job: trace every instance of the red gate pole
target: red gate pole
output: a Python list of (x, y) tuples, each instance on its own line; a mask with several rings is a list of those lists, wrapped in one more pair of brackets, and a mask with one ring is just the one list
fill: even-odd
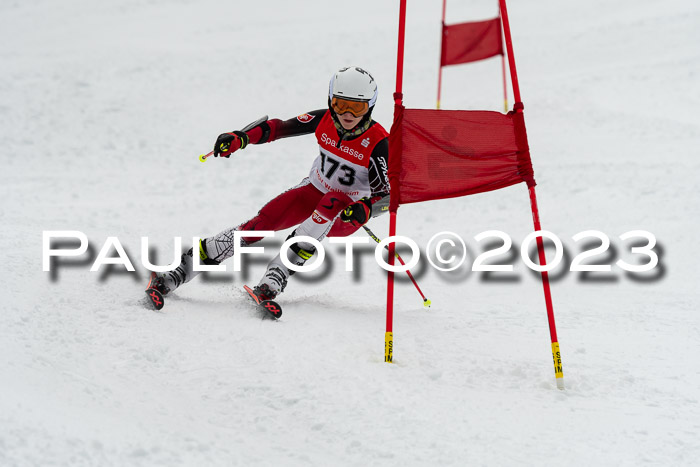
[[(557, 335), (555, 322), (548, 273), (543, 270), (541, 273), (548, 319), (549, 325), (552, 348), (552, 353), (556, 382), (558, 389), (564, 389), (562, 362)], [(505, 0), (499, 0), (505, 38), (508, 55), (511, 78), (515, 103), (513, 108), (517, 112), (522, 112), (522, 105), (516, 70), (509, 24)], [(529, 185), (529, 190), (532, 214), (535, 231), (540, 231), (541, 227), (540, 223), (534, 183)], [(542, 237), (540, 235), (537, 239), (537, 243), (540, 266), (546, 265), (546, 259)]]
[[(506, 53), (502, 52), (502, 78), (503, 84), (504, 106), (504, 112), (507, 113), (509, 109), (508, 108), (507, 89), (506, 66), (505, 54)], [(499, 19), (501, 19), (502, 30), (503, 28), (503, 21), (500, 15), (500, 7), (499, 9)]]
[[(552, 349), (552, 355), (557, 387), (560, 389), (564, 389), (562, 361), (559, 346), (554, 315), (553, 306), (548, 275), (548, 271), (542, 271), (541, 273), (548, 319)], [(541, 230), (535, 190), (534, 185), (529, 187), (530, 200), (535, 232)], [(540, 265), (546, 265), (546, 260), (542, 236), (536, 237)]]
[(506, 69), (505, 61), (505, 57), (502, 53), (502, 69), (503, 83), (504, 105), (504, 112), (507, 113), (509, 109), (508, 108), (507, 90)]
[(438, 81), (437, 104), (437, 109), (440, 109), (441, 95), (442, 70), (442, 61), (444, 42), (445, 23), (446, 13), (446, 0), (443, 0), (442, 13), (442, 20), (441, 39), (440, 56), (439, 77)]
[[(395, 103), (395, 107), (402, 106), (402, 92), (405, 36), (406, 0), (400, 0), (398, 43), (397, 62), (396, 91), (394, 95)], [(388, 271), (387, 278), (387, 307), (385, 341), (385, 362), (389, 363), (393, 362), (393, 309), (394, 287), (394, 271)], [(390, 222), (389, 237), (396, 237), (397, 205), (393, 201), (390, 206)], [(388, 243), (389, 252), (388, 261), (390, 268), (393, 268), (395, 264), (395, 243)]]
[(506, 7), (505, 0), (499, 0), (500, 7), (500, 11), (508, 56), (509, 61), (509, 65), (515, 102), (521, 102), (519, 87), (515, 66), (515, 62), (513, 54), (512, 41), (511, 37), (508, 17)]

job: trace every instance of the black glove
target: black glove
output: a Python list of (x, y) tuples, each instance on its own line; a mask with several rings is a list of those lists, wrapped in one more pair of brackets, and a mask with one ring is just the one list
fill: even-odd
[(243, 149), (249, 144), (249, 137), (245, 132), (239, 131), (235, 131), (228, 133), (224, 133), (218, 136), (214, 148), (214, 157), (224, 157), (228, 158), (231, 154), (239, 149)]
[(354, 226), (359, 227), (367, 223), (371, 216), (372, 208), (372, 204), (369, 198), (365, 197), (345, 208), (345, 210), (341, 213), (340, 218), (343, 222), (351, 222)]

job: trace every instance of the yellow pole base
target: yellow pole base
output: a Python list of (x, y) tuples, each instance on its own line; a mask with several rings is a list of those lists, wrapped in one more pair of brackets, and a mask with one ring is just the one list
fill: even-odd
[(393, 363), (393, 332), (385, 332), (385, 362), (389, 363)]
[(558, 342), (552, 342), (552, 353), (557, 389), (563, 390), (564, 388), (563, 371), (561, 355)]

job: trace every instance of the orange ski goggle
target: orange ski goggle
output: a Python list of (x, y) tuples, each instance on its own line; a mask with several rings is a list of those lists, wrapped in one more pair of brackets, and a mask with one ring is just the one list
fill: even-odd
[(358, 101), (346, 99), (334, 96), (331, 101), (331, 108), (339, 115), (349, 112), (356, 117), (363, 117), (368, 111), (369, 107), (369, 103), (365, 101)]

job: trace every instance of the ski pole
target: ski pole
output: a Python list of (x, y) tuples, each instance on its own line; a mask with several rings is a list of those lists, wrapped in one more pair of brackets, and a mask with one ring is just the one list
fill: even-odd
[[(431, 307), (431, 301), (427, 298), (425, 296), (418, 285), (410, 271), (406, 270), (407, 274), (413, 283), (419, 293), (423, 299), (424, 305), (426, 307)], [(381, 243), (381, 240), (367, 227), (363, 225), (363, 228), (370, 237), (377, 243)], [(398, 253), (395, 253), (396, 258), (398, 259), (401, 264), (405, 266), (404, 262)], [(388, 246), (384, 246), (388, 250)]]
[(199, 156), (199, 160), (202, 162), (206, 162), (206, 159), (212, 155), (213, 155), (213, 150), (207, 154), (203, 154)]
[[(269, 117), (266, 115), (247, 125), (243, 128), (242, 127), (241, 131), (246, 132), (253, 129), (254, 128), (264, 122), (268, 120)], [(198, 157), (201, 162), (205, 162), (207, 158), (213, 155), (213, 150), (207, 154), (203, 154)]]

